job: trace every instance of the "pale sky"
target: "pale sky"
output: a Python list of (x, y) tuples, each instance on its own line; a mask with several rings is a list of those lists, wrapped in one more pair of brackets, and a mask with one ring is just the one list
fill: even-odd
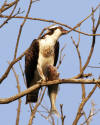
[[(29, 16), (32, 17), (47, 19), (55, 20), (73, 27), (78, 23), (88, 16), (91, 12), (91, 8), (93, 7), (94, 8), (100, 3), (99, 0), (86, 0), (82, 1), (78, 0), (40, 0), (40, 1), (33, 3)], [(4, 26), (0, 30), (0, 38), (1, 43), (0, 48), (0, 77), (2, 76), (6, 69), (8, 65), (8, 61), (12, 61), (14, 55), (14, 51), (20, 26), (21, 22), (22, 24), (22, 19), (12, 19)], [(81, 97), (82, 93), (81, 89), (81, 85), (63, 84), (60, 87), (56, 103), (58, 111), (60, 112), (60, 104), (63, 104), (63, 108), (64, 114), (65, 116), (66, 114), (65, 125), (72, 125), (76, 115), (78, 107), (81, 101)], [(61, 48), (63, 47), (66, 42), (66, 47), (63, 52), (66, 55), (59, 69), (61, 79), (62, 78), (69, 78), (74, 76), (78, 74), (80, 69), (79, 68), (79, 62), (76, 50), (72, 42), (71, 37), (72, 35), (74, 40), (77, 42), (78, 40), (78, 33), (72, 32), (69, 34), (61, 37), (59, 40)], [(27, 20), (27, 21), (24, 26), (20, 40), (17, 57), (18, 56), (28, 48), (31, 43), (33, 39), (37, 38), (39, 34), (43, 28), (48, 26), (52, 24), (51, 23), (36, 21), (32, 20), (34, 21)], [(16, 118), (18, 101), (15, 101), (9, 104), (0, 105), (0, 123), (2, 123), (2, 125), (7, 125), (9, 122), (9, 125), (14, 125), (16, 122)], [(0, 98), (6, 98), (11, 96), (17, 94), (16, 81), (14, 75), (12, 71), (11, 70), (8, 76), (3, 82), (0, 86)], [(80, 47), (79, 45), (80, 52), (82, 59), (83, 66), (85, 62), (89, 53), (92, 41), (92, 37), (83, 35), (81, 35), (80, 38)], [(20, 123), (19, 125), (27, 125), (30, 117), (30, 112), (29, 105), (25, 105), (25, 97), (23, 97), (22, 100), (21, 110)], [(90, 62), (89, 65), (98, 66), (100, 66), (100, 53), (99, 55), (100, 48), (99, 50), (100, 42), (100, 37), (99, 35), (96, 39), (96, 41), (95, 48)], [(95, 101), (96, 107), (95, 105), (96, 110), (100, 109), (100, 91), (98, 87), (96, 91), (87, 103), (84, 108), (84, 110), (88, 116), (91, 106), (91, 100)], [(92, 31), (92, 22), (90, 17), (89, 19), (84, 22), (81, 26), (80, 28), (82, 32), (90, 33), (91, 35)], [(49, 122), (39, 115), (39, 113), (36, 113), (36, 117), (34, 120), (34, 125), (49, 125)], [(21, 91), (26, 90), (19, 66), (19, 64), (15, 64), (14, 67), (19, 77), (21, 89)], [(29, 0), (20, 0), (19, 4), (16, 10), (20, 7), (22, 11), (26, 10), (23, 14), (24, 16), (26, 11), (29, 4)], [(88, 67), (85, 71), (85, 73), (92, 73), (93, 75), (92, 79), (93, 78), (98, 78), (100, 74), (100, 69), (92, 69)], [(91, 124), (92, 125), (99, 125), (100, 119), (100, 112), (93, 117)], [(50, 104), (48, 96), (46, 91), (42, 104), (45, 105), (49, 110), (50, 108)], [(88, 95), (88, 93), (93, 87), (93, 85), (86, 85), (86, 95)], [(96, 22), (99, 15), (100, 10), (97, 10), (95, 14)], [(84, 117), (83, 117), (79, 120), (78, 125), (79, 125), (85, 121)], [(21, 62), (24, 71), (24, 57), (20, 62)], [(40, 106), (38, 110), (45, 111)], [(61, 125), (61, 121), (62, 120), (58, 119), (59, 124), (58, 125)], [(99, 26), (97, 33), (99, 33), (100, 35), (100, 28)], [(4, 0), (1, 1), (3, 2), (0, 2), (0, 8), (4, 1)], [(0, 26), (3, 20), (3, 19), (0, 18)], [(9, 14), (9, 11), (6, 12), (2, 14)], [(55, 118), (56, 123), (57, 124), (57, 118)], [(13, 0), (9, 0), (10, 2)], [(46, 112), (45, 115), (47, 116)]]

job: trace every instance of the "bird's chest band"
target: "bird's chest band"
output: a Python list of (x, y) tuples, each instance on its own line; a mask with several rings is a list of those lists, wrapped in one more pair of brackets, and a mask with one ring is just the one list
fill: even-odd
[(44, 50), (43, 48), (41, 52), (44, 57), (49, 57), (54, 55), (54, 49), (51, 47), (45, 47)]

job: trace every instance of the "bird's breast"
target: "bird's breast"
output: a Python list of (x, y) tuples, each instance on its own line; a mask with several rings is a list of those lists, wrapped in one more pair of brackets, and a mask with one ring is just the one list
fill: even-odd
[(54, 40), (51, 39), (47, 37), (47, 39), (44, 39), (40, 40), (39, 45), (39, 49), (41, 54), (45, 57), (55, 56), (54, 55), (54, 48), (55, 44)]
[(54, 56), (54, 48), (51, 46), (47, 46), (40, 49), (42, 50), (40, 51), (43, 56), (47, 58), (53, 56)]
[(54, 65), (54, 44), (51, 43), (54, 43), (49, 41), (43, 40), (42, 39), (39, 43), (39, 54), (38, 63), (42, 69), (45, 69), (45, 66), (49, 64), (50, 65)]
[(39, 53), (39, 55), (38, 64), (41, 65), (42, 68), (49, 64), (49, 65), (53, 65), (54, 63), (54, 56), (49, 56), (47, 57), (42, 54), (43, 53)]

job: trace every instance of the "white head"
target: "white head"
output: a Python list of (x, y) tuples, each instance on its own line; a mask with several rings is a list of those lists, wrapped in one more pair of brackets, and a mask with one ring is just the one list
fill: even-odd
[(67, 33), (67, 30), (64, 29), (60, 26), (53, 26), (49, 27), (46, 34), (45, 33), (43, 37), (48, 37), (49, 36), (55, 39), (56, 40), (58, 40), (60, 36), (61, 36)]

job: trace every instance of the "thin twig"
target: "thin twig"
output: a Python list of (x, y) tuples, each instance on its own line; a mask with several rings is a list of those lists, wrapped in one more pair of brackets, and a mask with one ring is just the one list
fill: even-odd
[(0, 80), (0, 84), (1, 84), (3, 80), (7, 77), (13, 65), (18, 62), (18, 61), (22, 59), (22, 58), (26, 53), (28, 49), (24, 51), (18, 58), (14, 59), (13, 60), (9, 65), (5, 72), (1, 77)]
[[(24, 74), (21, 63), (20, 62), (19, 60), (19, 67), (20, 67), (23, 78), (25, 86), (27, 87), (26, 82), (26, 78), (25, 80)], [(30, 102), (29, 105), (29, 106), (32, 113), (32, 106)]]
[[(91, 58), (94, 50), (95, 42), (97, 40), (95, 39), (96, 38), (96, 36), (93, 36), (92, 43), (88, 58), (87, 58), (86, 62), (82, 68), (81, 71), (78, 75), (73, 77), (73, 78), (78, 78), (81, 77), (82, 73), (83, 73), (87, 66), (87, 67), (90, 61)], [(93, 34), (95, 34), (99, 26), (99, 18), (97, 22), (97, 23), (95, 28), (93, 27), (94, 29), (93, 29)], [(94, 20), (93, 20), (94, 21)], [(93, 22), (94, 23), (94, 22)], [(94, 24), (93, 24), (94, 25)]]
[(80, 70), (81, 72), (82, 66), (82, 62), (80, 53), (79, 48), (79, 42), (80, 42), (79, 40), (77, 44), (76, 44), (72, 36), (71, 38), (73, 43), (77, 51), (78, 57), (79, 58)]
[[(16, 121), (16, 125), (19, 125), (20, 112), (21, 108), (21, 98), (19, 98), (18, 101), (18, 105), (17, 114)], [(20, 87), (18, 76), (13, 66), (12, 68), (13, 72), (15, 76), (17, 82), (17, 86), (18, 92), (19, 94), (21, 92)]]
[[(80, 72), (81, 74), (82, 66), (82, 61), (79, 49), (80, 37), (80, 32), (79, 35), (79, 39), (77, 43), (77, 45), (75, 42), (72, 36), (71, 38), (73, 43), (76, 49), (78, 55), (80, 67)], [(86, 94), (85, 89), (85, 85), (83, 84), (81, 84), (82, 90), (82, 99), (84, 99)], [(79, 29), (80, 31), (80, 28)]]
[(93, 94), (97, 87), (97, 85), (95, 85), (86, 98), (84, 98), (79, 106), (77, 114), (75, 119), (72, 125), (77, 125), (78, 122), (80, 118), (83, 114), (82, 112), (83, 108), (86, 103), (90, 98)]
[(66, 117), (67, 116), (63, 115), (63, 104), (60, 104), (61, 116), (62, 125), (64, 125), (64, 121)]
[(0, 9), (0, 14), (10, 8), (18, 2), (16, 1), (20, 1), (18, 0), (16, 0), (12, 2), (8, 4), (7, 5), (6, 0), (3, 5)]
[(90, 118), (94, 116), (99, 112), (100, 112), (100, 109), (98, 110), (91, 115), (89, 115), (89, 117), (80, 125), (84, 125), (86, 122), (87, 124), (87, 122)]
[(66, 44), (64, 44), (64, 45), (60, 51), (60, 55), (57, 67), (58, 70), (65, 56), (65, 53), (63, 56), (62, 53), (66, 46)]
[(40, 100), (39, 99), (35, 106), (33, 110), (32, 111), (28, 125), (32, 125), (33, 119), (35, 116), (35, 112), (36, 114), (37, 109), (41, 103), (43, 99), (46, 89), (47, 88), (45, 88), (41, 97)]
[(24, 20), (20, 26), (19, 33), (18, 34), (17, 41), (14, 54), (14, 59), (16, 59), (16, 58), (18, 47), (19, 42), (22, 30), (24, 25), (26, 21), (26, 17), (27, 18), (31, 8), (32, 2), (32, 0), (30, 0), (30, 4), (29, 5), (28, 10), (24, 19)]
[[(51, 121), (51, 125), (55, 125), (54, 119), (53, 115), (50, 115)], [(47, 107), (41, 104), (41, 107), (46, 110), (47, 113), (50, 114), (50, 112), (48, 108), (45, 108)], [(49, 120), (48, 115), (46, 118), (45, 116), (46, 120), (50, 121)]]
[[(80, 27), (81, 24), (90, 17), (91, 17), (91, 16), (100, 6), (100, 4), (99, 4), (94, 11), (94, 12), (91, 13), (91, 14), (81, 21), (74, 27), (73, 28), (65, 24), (58, 22), (54, 20), (49, 20), (40, 18), (36, 18), (28, 17), (25, 19), (36, 20), (41, 21), (48, 22), (61, 25), (66, 27), (70, 29), (68, 32), (69, 34), (72, 30), (73, 31), (89, 36), (100, 36), (100, 34), (90, 34), (76, 30), (77, 27)], [(26, 17), (20, 16), (12, 16), (12, 18), (16, 18), (23, 19)], [(0, 17), (4, 18), (8, 18), (8, 16), (6, 15), (0, 15)]]
[(11, 13), (7, 19), (0, 25), (0, 28), (2, 28), (11, 18), (18, 4), (18, 1), (20, 0), (16, 0), (15, 5)]
[(22, 66), (19, 60), (19, 65), (23, 78), (25, 86), (27, 87), (26, 84), (26, 80), (24, 76), (24, 72), (22, 68)]
[(94, 68), (100, 68), (100, 66), (90, 66), (90, 65), (87, 67)]
[(45, 31), (46, 30), (50, 28), (50, 27), (56, 25), (54, 24), (52, 25), (51, 25), (47, 27), (43, 28), (43, 29), (38, 37), (38, 40), (40, 38)]
[(37, 111), (44, 119), (48, 120), (48, 122), (52, 125), (52, 121), (48, 119), (47, 118), (46, 116), (39, 111), (37, 109)]

